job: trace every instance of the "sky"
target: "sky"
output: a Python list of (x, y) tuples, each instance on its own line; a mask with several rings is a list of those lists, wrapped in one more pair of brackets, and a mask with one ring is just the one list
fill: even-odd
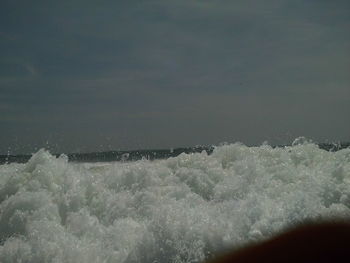
[(43, 147), (55, 152), (84, 152), (112, 150), (150, 149), (215, 144), (240, 141), (248, 145), (258, 145), (266, 141), (272, 144), (290, 143), (295, 137), (304, 136), (317, 142), (334, 141), (350, 141), (350, 1), (343, 0), (123, 0), (106, 1), (78, 0), (51, 1), (1, 0), (0, 7), (0, 153), (32, 153)]

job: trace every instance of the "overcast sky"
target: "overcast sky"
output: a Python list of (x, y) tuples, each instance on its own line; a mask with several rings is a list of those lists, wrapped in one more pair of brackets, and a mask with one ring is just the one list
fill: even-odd
[(331, 0), (134, 0), (114, 1), (70, 0), (53, 1), (1, 0), (0, 8), (0, 153), (30, 153), (44, 146), (55, 152), (81, 152), (117, 149), (164, 148), (240, 141), (249, 145), (259, 144), (265, 141), (272, 143), (287, 143), (299, 136), (305, 136), (316, 141), (350, 141), (350, 0)]

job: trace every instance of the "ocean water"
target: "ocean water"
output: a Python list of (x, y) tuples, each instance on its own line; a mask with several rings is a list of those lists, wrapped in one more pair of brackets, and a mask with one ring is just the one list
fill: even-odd
[(304, 142), (285, 147), (275, 148), (268, 145), (249, 147), (239, 143), (214, 147), (209, 155), (206, 151), (181, 154), (177, 156), (158, 160), (143, 159), (135, 161), (85, 162), (68, 162), (68, 157), (64, 155), (56, 156), (43, 149), (38, 151), (25, 163), (9, 163), (0, 165), (0, 262), (148, 262), (202, 262), (216, 254), (230, 248), (237, 248), (248, 243), (266, 239), (288, 228), (307, 221), (334, 220), (350, 220), (350, 148), (326, 152), (314, 143)]

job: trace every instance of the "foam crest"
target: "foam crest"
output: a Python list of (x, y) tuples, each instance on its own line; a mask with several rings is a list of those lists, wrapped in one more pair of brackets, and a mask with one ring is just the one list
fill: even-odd
[(8, 164), (0, 166), (0, 262), (201, 262), (215, 254), (228, 248), (241, 246), (246, 243), (267, 238), (286, 228), (304, 221), (334, 218), (350, 220), (350, 149), (344, 149), (337, 152), (326, 152), (307, 140), (299, 140), (290, 147), (273, 148), (268, 145), (257, 147), (248, 147), (242, 144), (233, 144), (216, 147), (210, 156), (206, 153), (184, 154), (164, 160), (149, 161), (98, 163), (69, 163), (66, 156), (55, 157), (45, 150), (40, 150), (25, 164)]

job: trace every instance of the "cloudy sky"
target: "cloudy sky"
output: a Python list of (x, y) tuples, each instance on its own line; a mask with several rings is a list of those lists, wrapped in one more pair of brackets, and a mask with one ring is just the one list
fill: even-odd
[(161, 148), (240, 141), (252, 146), (267, 141), (273, 144), (289, 142), (300, 135), (318, 141), (350, 141), (350, 1), (344, 0), (138, 0), (111, 1), (73, 0), (53, 1), (1, 0), (0, 9), (0, 153), (30, 153), (44, 146), (55, 152), (80, 152), (116, 149)]

